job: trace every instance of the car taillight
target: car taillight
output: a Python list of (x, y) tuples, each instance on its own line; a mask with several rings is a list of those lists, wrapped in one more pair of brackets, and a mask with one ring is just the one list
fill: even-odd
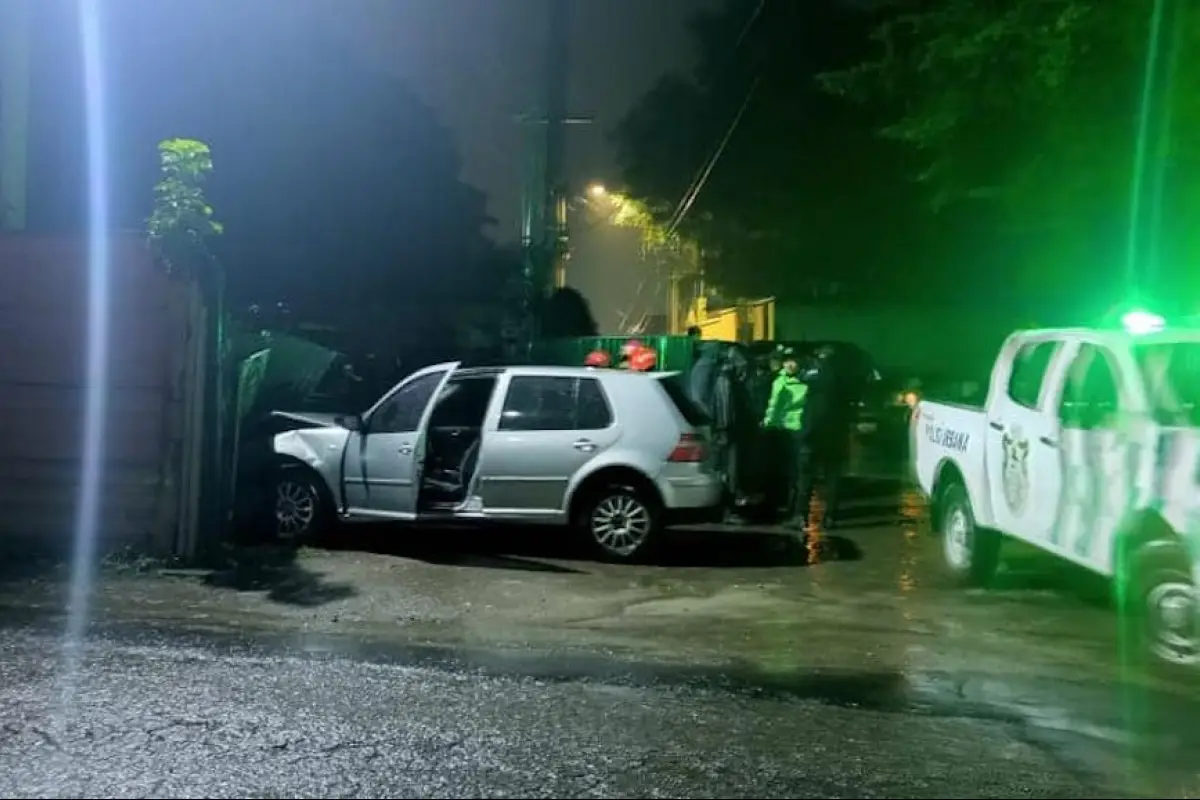
[(689, 433), (683, 433), (680, 438), (678, 443), (668, 457), (668, 461), (676, 463), (694, 463), (703, 462), (707, 456), (707, 447), (703, 436)]

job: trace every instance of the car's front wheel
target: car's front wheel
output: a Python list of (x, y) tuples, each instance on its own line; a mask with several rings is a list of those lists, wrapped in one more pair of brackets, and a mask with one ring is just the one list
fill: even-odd
[(271, 490), (271, 519), (274, 526), (274, 536), (277, 542), (299, 545), (315, 543), (326, 531), (329, 519), (330, 509), (316, 477), (306, 470), (298, 468), (284, 468), (276, 473)]
[(661, 525), (661, 514), (657, 504), (645, 493), (632, 486), (613, 484), (604, 487), (592, 493), (576, 523), (594, 550), (605, 560), (627, 562), (636, 560), (646, 554), (657, 540)]

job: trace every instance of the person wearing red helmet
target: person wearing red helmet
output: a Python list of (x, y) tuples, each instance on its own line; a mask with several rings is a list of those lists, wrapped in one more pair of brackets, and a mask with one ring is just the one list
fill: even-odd
[(617, 369), (630, 369), (632, 357), (645, 347), (639, 339), (629, 339), (621, 346), (620, 351), (619, 361), (617, 365)]
[(611, 358), (607, 351), (601, 349), (597, 349), (590, 352), (585, 358), (584, 365), (591, 368), (606, 368), (611, 366)]
[(630, 355), (628, 362), (628, 368), (634, 371), (647, 372), (651, 371), (655, 368), (657, 361), (657, 355), (654, 349), (647, 347), (642, 347)]

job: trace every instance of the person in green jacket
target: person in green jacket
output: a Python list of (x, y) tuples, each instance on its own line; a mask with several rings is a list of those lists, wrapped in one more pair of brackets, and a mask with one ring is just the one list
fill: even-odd
[(807, 386), (798, 376), (798, 363), (795, 353), (790, 347), (782, 352), (783, 360), (782, 367), (773, 380), (763, 423), (763, 427), (781, 429), (797, 433), (801, 429)]
[(781, 353), (782, 367), (773, 381), (769, 399), (762, 424), (783, 467), (782, 474), (777, 476), (779, 483), (775, 496), (775, 506), (784, 513), (786, 520), (794, 525), (797, 521), (793, 519), (797, 512), (798, 485), (800, 478), (800, 452), (802, 444), (800, 436), (808, 387), (800, 378), (797, 356), (792, 348), (785, 348)]

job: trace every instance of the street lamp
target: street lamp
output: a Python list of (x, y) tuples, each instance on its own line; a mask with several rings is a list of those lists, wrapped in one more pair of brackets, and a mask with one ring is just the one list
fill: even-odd
[(607, 194), (607, 189), (603, 183), (593, 183), (588, 188), (588, 195), (594, 199), (599, 199), (605, 197)]

